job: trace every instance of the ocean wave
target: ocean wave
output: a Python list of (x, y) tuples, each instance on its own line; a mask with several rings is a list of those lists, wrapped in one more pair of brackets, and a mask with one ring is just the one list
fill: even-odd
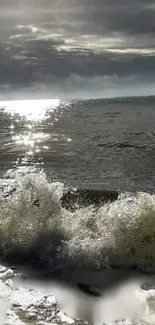
[(14, 180), (4, 180), (1, 182), (0, 217), (0, 250), (1, 258), (12, 263), (21, 263), (45, 265), (49, 265), (54, 269), (63, 265), (95, 267), (107, 267), (114, 266), (133, 267), (148, 271), (154, 271), (155, 263), (155, 195), (147, 193), (137, 193), (133, 194), (127, 193), (118, 194), (117, 192), (82, 190), (71, 190), (65, 189), (63, 183), (49, 183), (44, 172), (32, 173)]

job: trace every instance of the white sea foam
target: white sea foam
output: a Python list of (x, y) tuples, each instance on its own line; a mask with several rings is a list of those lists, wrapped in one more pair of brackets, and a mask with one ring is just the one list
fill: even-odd
[[(71, 212), (61, 207), (60, 199), (63, 193), (64, 187), (63, 183), (49, 183), (45, 175), (41, 172), (28, 175), (18, 178), (12, 186), (16, 186), (16, 190), (11, 195), (1, 199), (0, 214), (0, 231), (3, 239), (8, 239), (14, 243), (25, 247), (33, 243), (41, 232), (48, 233), (49, 238), (48, 244), (46, 239), (46, 251), (51, 248), (52, 239), (52, 233), (59, 232), (68, 238), (61, 248), (61, 242), (57, 241), (60, 254), (64, 248), (70, 257), (82, 255), (87, 256), (87, 262), (93, 260), (101, 266), (112, 264), (123, 264), (126, 266), (136, 265), (142, 267), (153, 268), (155, 257), (155, 196), (147, 193), (138, 193), (135, 195), (120, 195), (118, 199), (114, 202), (109, 203), (97, 208), (92, 206), (85, 208), (77, 208), (75, 212)], [(43, 255), (45, 254), (44, 247), (40, 245)], [(11, 186), (9, 182), (9, 190)]]

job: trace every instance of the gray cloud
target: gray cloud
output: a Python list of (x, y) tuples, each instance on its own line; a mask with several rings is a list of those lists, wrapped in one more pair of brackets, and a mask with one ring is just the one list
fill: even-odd
[(140, 87), (145, 84), (152, 85), (155, 83), (155, 76), (153, 72), (155, 68), (155, 6), (154, 1), (146, 0), (113, 0), (72, 0), (34, 0), (33, 3), (28, 0), (19, 1), (1, 0), (0, 5), (0, 86), (4, 93), (12, 92), (16, 90), (26, 89), (30, 92), (40, 88), (44, 93), (48, 92), (52, 89), (57, 93), (72, 92), (76, 93), (83, 92), (84, 87), (86, 92), (108, 89), (118, 89), (126, 87), (131, 88), (134, 82), (136, 87)]

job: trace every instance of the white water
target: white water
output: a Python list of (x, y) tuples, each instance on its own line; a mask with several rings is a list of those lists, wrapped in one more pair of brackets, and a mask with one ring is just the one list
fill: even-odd
[[(80, 318), (87, 320), (95, 325), (99, 325), (104, 322), (110, 324), (116, 320), (126, 319), (123, 324), (155, 324), (155, 290), (145, 291), (139, 288), (141, 284), (150, 281), (150, 277), (141, 281), (141, 275), (133, 272), (124, 276), (125, 270), (120, 271), (109, 269), (99, 272), (84, 270), (83, 266), (93, 265), (94, 267), (105, 266), (112, 264), (120, 264), (126, 266), (137, 265), (142, 269), (154, 271), (155, 245), (155, 196), (147, 193), (139, 193), (135, 195), (120, 195), (118, 200), (98, 208), (91, 207), (78, 209), (72, 213), (61, 207), (60, 201), (64, 188), (62, 183), (49, 183), (44, 173), (34, 174), (19, 176), (13, 180), (3, 180), (1, 185), (4, 189), (1, 198), (0, 213), (1, 251), (7, 255), (14, 246), (21, 249), (25, 252), (35, 248), (40, 259), (47, 261), (51, 259), (53, 263), (61, 262), (61, 270), (65, 259), (68, 267), (74, 262), (74, 266), (77, 270), (63, 275), (64, 285), (57, 282), (38, 282), (29, 277), (27, 282), (16, 283), (18, 289), (6, 287), (6, 283), (1, 284), (1, 307), (0, 314), (2, 319), (0, 324), (9, 324), (3, 321), (7, 311), (11, 308), (14, 300), (22, 305), (21, 309), (24, 310), (25, 298), (28, 304), (26, 311), (32, 309), (29, 302), (34, 296), (34, 306), (42, 305), (41, 299), (46, 296), (50, 297), (52, 293), (57, 297), (59, 308), (72, 318)], [(103, 294), (101, 298), (95, 298), (80, 291), (75, 285), (80, 282), (85, 283), (91, 286), (99, 287)], [(8, 313), (10, 318), (15, 324), (19, 324), (19, 316)], [(61, 233), (60, 239), (53, 240), (52, 234)], [(13, 188), (17, 189), (9, 196), (5, 195)], [(39, 207), (33, 204), (36, 199), (39, 199)], [(40, 233), (45, 233), (44, 237), (40, 240)], [(45, 311), (48, 306), (43, 304)], [(81, 271), (77, 269), (81, 266)], [(5, 298), (3, 293), (7, 293)]]
[[(37, 239), (41, 232), (48, 233), (49, 243), (46, 236), (46, 247), (40, 245), (40, 256), (49, 259), (52, 240), (49, 233), (61, 232), (65, 236), (69, 237), (62, 242), (57, 242), (59, 253), (65, 252), (72, 258), (84, 255), (83, 262), (92, 262), (102, 266), (113, 264), (122, 264), (126, 266), (136, 265), (149, 270), (154, 269), (155, 251), (155, 195), (151, 195), (147, 193), (138, 193), (135, 195), (120, 195), (117, 201), (102, 206), (98, 208), (91, 207), (78, 209), (72, 213), (67, 210), (62, 208), (60, 202), (64, 187), (62, 183), (49, 183), (45, 176), (42, 172), (37, 174), (30, 174), (23, 177), (18, 177), (13, 184), (9, 183), (9, 191), (12, 187), (16, 187), (16, 191), (13, 192), (11, 196), (1, 200), (0, 211), (0, 231), (6, 242), (9, 240), (9, 245), (13, 244), (17, 244), (21, 247), (28, 247), (34, 243)], [(39, 207), (32, 204), (39, 198)]]

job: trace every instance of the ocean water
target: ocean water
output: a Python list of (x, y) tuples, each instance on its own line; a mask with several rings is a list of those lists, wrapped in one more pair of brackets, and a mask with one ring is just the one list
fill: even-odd
[[(65, 283), (69, 280), (64, 276), (69, 270), (86, 269), (97, 271), (102, 268), (111, 270), (123, 269), (154, 274), (155, 270), (155, 185), (155, 97), (78, 100), (65, 102), (58, 99), (0, 102), (0, 230), (0, 252), (2, 263), (34, 270), (43, 278), (55, 277)], [(114, 275), (110, 276), (110, 287), (121, 281), (125, 277), (121, 274), (116, 281)], [(99, 285), (93, 272), (94, 282), (90, 281), (90, 285)], [(62, 199), (67, 192), (68, 197), (62, 203)], [(81, 282), (86, 281), (86, 277), (79, 278)], [(135, 323), (137, 324), (151, 324), (151, 322)], [(110, 312), (114, 302), (108, 308)], [(151, 297), (155, 297), (154, 290)]]
[(12, 169), (16, 172), (25, 168), (43, 168), (49, 179), (59, 181), (64, 183), (68, 186), (74, 186), (88, 188), (96, 188), (125, 191), (143, 191), (147, 192), (154, 191), (154, 166), (155, 132), (154, 128), (155, 122), (155, 115), (154, 113), (155, 97), (140, 97), (142, 98), (101, 99), (78, 101), (64, 103), (59, 100), (23, 101), (0, 102), (0, 130), (1, 134), (0, 139), (0, 176)]

